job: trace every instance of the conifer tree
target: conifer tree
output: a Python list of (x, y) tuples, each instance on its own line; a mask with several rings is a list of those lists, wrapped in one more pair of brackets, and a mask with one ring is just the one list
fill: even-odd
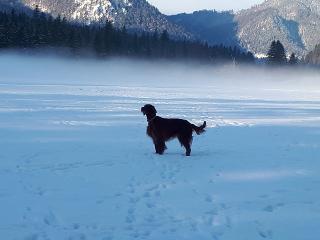
[(286, 53), (284, 47), (280, 41), (279, 40), (277, 41), (272, 41), (272, 42), (267, 55), (268, 57), (268, 63), (276, 65), (278, 65), (286, 63), (287, 59), (286, 58)]
[(95, 52), (96, 52), (97, 56), (104, 56), (105, 52), (105, 48), (104, 37), (103, 33), (101, 31), (97, 31), (95, 34), (94, 40), (93, 44)]
[(298, 60), (296, 56), (295, 57), (295, 53), (293, 53), (290, 55), (289, 62), (287, 62), (291, 65), (296, 65), (298, 62)]

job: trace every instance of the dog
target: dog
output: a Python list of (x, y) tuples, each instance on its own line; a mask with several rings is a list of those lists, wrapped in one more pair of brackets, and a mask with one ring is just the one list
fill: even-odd
[(199, 135), (205, 132), (206, 125), (206, 121), (199, 127), (191, 123), (186, 120), (180, 119), (172, 119), (164, 118), (157, 116), (157, 110), (152, 104), (148, 104), (141, 108), (141, 112), (147, 117), (148, 124), (147, 131), (147, 135), (152, 138), (155, 148), (156, 153), (162, 155), (167, 148), (165, 144), (166, 142), (177, 137), (181, 145), (185, 148), (186, 152), (186, 156), (191, 156), (191, 148), (193, 137), (193, 132)]

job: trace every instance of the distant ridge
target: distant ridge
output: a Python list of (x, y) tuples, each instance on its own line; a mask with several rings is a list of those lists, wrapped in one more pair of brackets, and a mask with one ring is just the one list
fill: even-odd
[(0, 4), (0, 8), (7, 9), (14, 7), (19, 8), (27, 7), (32, 10), (37, 4), (42, 11), (50, 14), (55, 17), (59, 15), (66, 18), (71, 21), (81, 22), (86, 24), (95, 23), (103, 23), (108, 20), (112, 22), (114, 26), (120, 28), (124, 26), (130, 31), (141, 32), (152, 32), (156, 31), (160, 32), (167, 30), (170, 36), (177, 39), (198, 40), (202, 42), (206, 41), (210, 45), (239, 46), (247, 50), (252, 52), (257, 56), (266, 56), (270, 45), (273, 40), (280, 40), (284, 45), (288, 55), (294, 52), (298, 56), (303, 57), (309, 52), (313, 50), (316, 45), (320, 43), (320, 0), (267, 0), (260, 4), (256, 5), (249, 9), (234, 13), (231, 11), (220, 12), (214, 11), (198, 11), (191, 14), (180, 14), (172, 16), (166, 16), (158, 11), (158, 9), (151, 5), (145, 0), (1, 0)]
[(234, 14), (232, 11), (228, 11), (220, 12), (212, 10), (204, 10), (200, 11), (196, 11), (191, 14), (187, 14), (185, 13), (169, 16), (168, 17), (169, 20), (184, 27), (188, 31), (194, 34), (196, 38), (207, 42), (211, 45), (218, 45), (222, 44), (226, 46), (237, 46), (239, 43), (236, 34), (237, 28), (237, 24), (234, 20)]
[(240, 11), (235, 17), (238, 27), (237, 36), (242, 46), (256, 54), (266, 54), (272, 40), (280, 40), (287, 50), (287, 54), (294, 52), (299, 56), (303, 56), (310, 51), (313, 50), (316, 44), (320, 43), (320, 0), (268, 0), (260, 4), (255, 6), (247, 10)]
[(300, 57), (306, 55), (309, 51), (313, 50), (316, 45), (320, 43), (320, 0), (267, 0), (260, 4), (256, 5), (249, 9), (240, 11), (238, 13), (228, 12), (204, 11), (200, 11), (189, 14), (180, 14), (167, 17), (172, 21), (183, 26), (201, 40), (204, 40), (214, 44), (218, 43), (227, 45), (231, 45), (237, 43), (242, 47), (252, 52), (257, 56), (266, 56), (270, 45), (273, 40), (280, 40), (286, 48), (288, 55), (294, 52)]
[(148, 3), (146, 0), (1, 0), (0, 7), (5, 8), (11, 7), (20, 8), (23, 6), (34, 9), (37, 4), (40, 10), (55, 17), (59, 15), (70, 21), (81, 22), (86, 24), (97, 23), (105, 23), (107, 20), (113, 23), (115, 27), (120, 28), (124, 26), (129, 30), (141, 32), (143, 31), (150, 32), (158, 31), (160, 33), (165, 30), (174, 38), (185, 39), (192, 39), (193, 35), (185, 31), (182, 27), (172, 23), (156, 8)]

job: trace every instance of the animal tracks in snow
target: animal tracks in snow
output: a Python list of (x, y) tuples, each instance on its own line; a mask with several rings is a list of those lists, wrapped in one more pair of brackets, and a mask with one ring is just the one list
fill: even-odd
[[(39, 79), (27, 78), (18, 71), (11, 71), (6, 76), (19, 75), (14, 79), (1, 79), (0, 98), (0, 147), (0, 212), (4, 217), (0, 218), (0, 235), (2, 239), (43, 240), (116, 240), (120, 239), (173, 240), (214, 239), (218, 240), (241, 239), (281, 239), (300, 240), (310, 236), (310, 240), (316, 239), (320, 235), (319, 192), (319, 118), (320, 99), (317, 83), (311, 84), (308, 91), (308, 77), (300, 74), (299, 84), (290, 84), (285, 79), (270, 79), (277, 87), (272, 88), (264, 80), (268, 75), (264, 70), (247, 86), (221, 70), (213, 69), (205, 84), (199, 84), (200, 78), (195, 74), (185, 77), (183, 87), (172, 79), (191, 69), (183, 68), (169, 79), (167, 68), (155, 82), (156, 73), (137, 84), (138, 78), (110, 78), (110, 66), (105, 65), (92, 69), (79, 78), (74, 78), (73, 72), (68, 79), (52, 78), (51, 74), (70, 73), (69, 65), (52, 61), (49, 68), (66, 70), (50, 72), (50, 76)], [(145, 134), (146, 121), (138, 109), (146, 103), (154, 103), (162, 116), (185, 118), (197, 124), (206, 119), (209, 127), (204, 135), (194, 138), (192, 156), (187, 159), (177, 141), (169, 142), (167, 152), (162, 156), (155, 155), (152, 143)], [(240, 77), (251, 79), (254, 75), (238, 71)], [(101, 78), (93, 79), (91, 74), (106, 73)], [(144, 65), (140, 69), (143, 74), (148, 74)], [(71, 69), (79, 71), (78, 62)], [(20, 67), (34, 62), (27, 60)], [(31, 68), (33, 74), (44, 69), (38, 68), (36, 72)], [(127, 72), (123, 70), (116, 73), (121, 75)], [(2, 60), (2, 64), (7, 64), (7, 59)], [(16, 64), (9, 64), (20, 69)], [(203, 71), (200, 66), (198, 74)]]

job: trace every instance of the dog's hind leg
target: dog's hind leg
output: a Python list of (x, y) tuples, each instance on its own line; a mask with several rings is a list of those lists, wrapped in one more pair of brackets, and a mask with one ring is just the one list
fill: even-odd
[(191, 148), (192, 140), (193, 138), (191, 133), (190, 135), (181, 136), (183, 135), (178, 136), (178, 139), (182, 146), (184, 146), (186, 150), (186, 156), (190, 156), (191, 154)]

